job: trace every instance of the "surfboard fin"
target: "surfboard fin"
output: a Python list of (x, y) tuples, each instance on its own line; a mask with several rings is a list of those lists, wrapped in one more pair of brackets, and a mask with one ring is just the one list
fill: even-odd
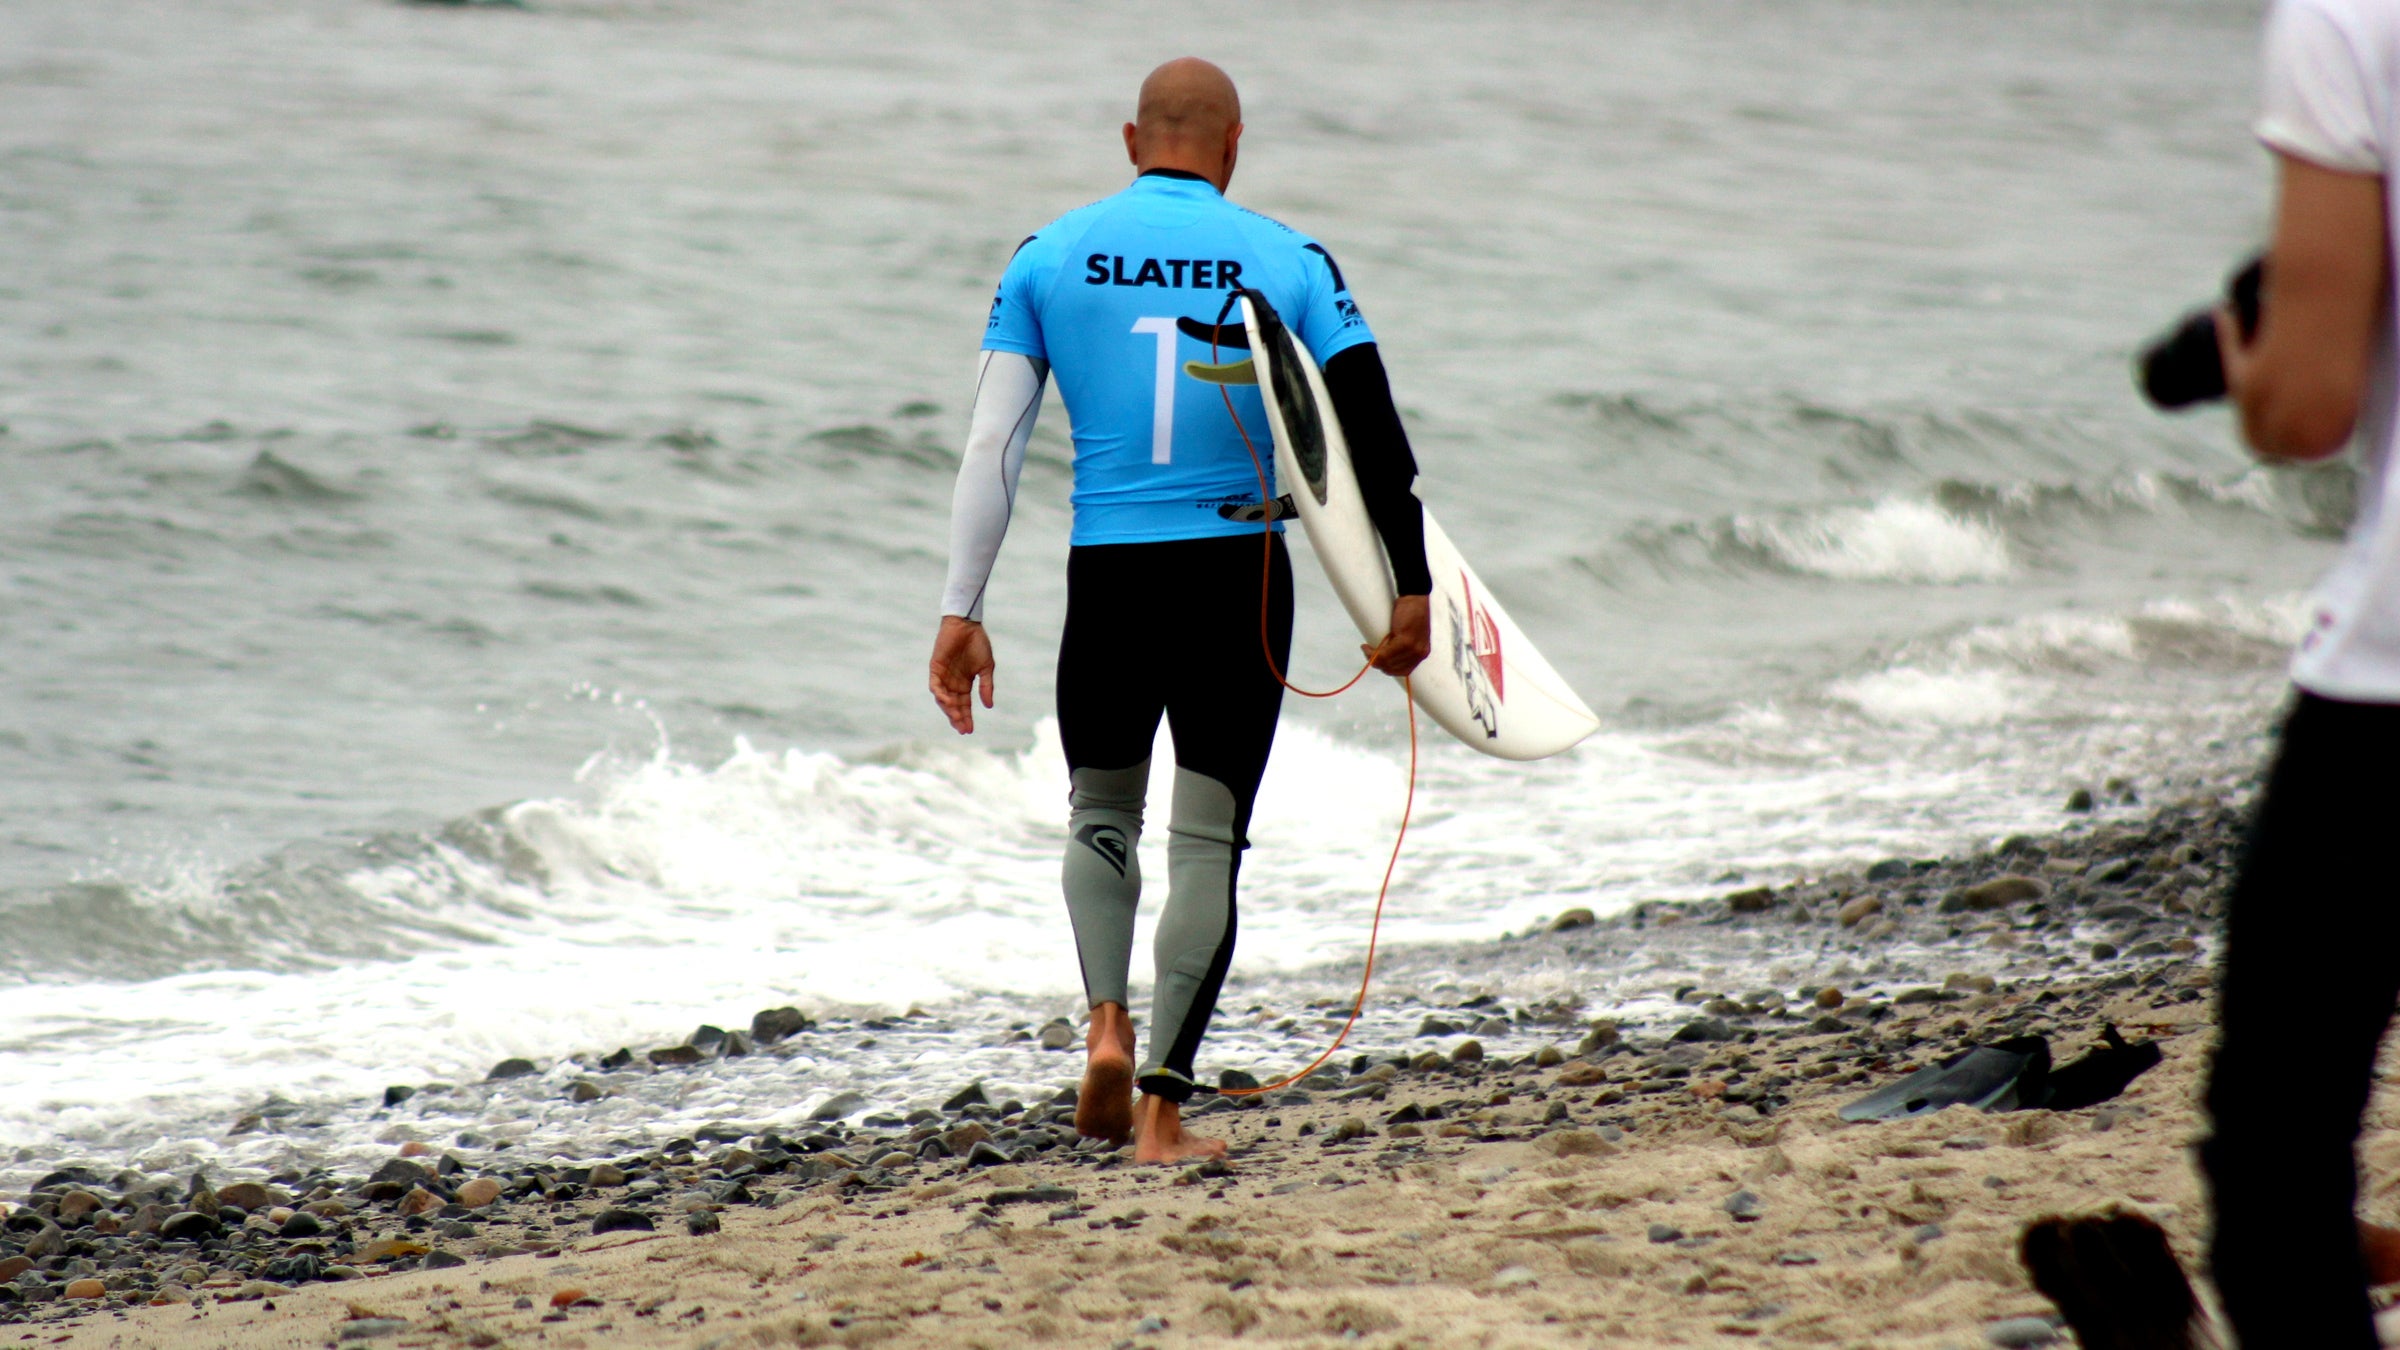
[(1254, 362), (1248, 357), (1237, 362), (1217, 364), (1188, 360), (1183, 367), (1185, 373), (1201, 381), (1223, 385), (1257, 385), (1258, 378)]
[(1259, 523), (1290, 518), (1297, 512), (1291, 495), (1285, 494), (1265, 504), (1250, 502), (1219, 504), (1217, 511), (1221, 518), (1244, 523)]

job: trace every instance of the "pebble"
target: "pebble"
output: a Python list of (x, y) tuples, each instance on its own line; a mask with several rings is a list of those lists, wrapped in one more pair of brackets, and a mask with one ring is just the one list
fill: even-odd
[(503, 1081), (536, 1075), (540, 1072), (539, 1067), (530, 1060), (522, 1058), (509, 1058), (501, 1061), (488, 1072), (486, 1081)]
[(1997, 909), (2013, 904), (2044, 899), (2049, 893), (2049, 887), (2042, 881), (2021, 875), (2008, 874), (1959, 890), (1943, 902), (1942, 909), (1946, 912), (1974, 911), (1979, 912)]
[(1451, 1062), (1457, 1064), (1466, 1064), (1480, 1062), (1485, 1058), (1485, 1049), (1479, 1041), (1471, 1039), (1463, 1042), (1450, 1053)]
[[(593, 1188), (612, 1188), (627, 1185), (628, 1175), (623, 1169), (611, 1163), (602, 1162), (593, 1165), (589, 1172), (586, 1184)], [(462, 1187), (462, 1203), (464, 1193)]]
[(324, 1226), (317, 1216), (303, 1210), (295, 1212), (280, 1225), (280, 1233), (284, 1238), (295, 1240), (317, 1236), (324, 1231)]
[(1679, 1042), (1712, 1042), (1733, 1040), (1737, 1034), (1734, 1028), (1723, 1019), (1703, 1017), (1689, 1022), (1673, 1034), (1672, 1040)]
[(1774, 893), (1771, 888), (1762, 886), (1729, 894), (1724, 899), (1727, 908), (1736, 913), (1758, 913), (1770, 909), (1774, 901)]
[(1844, 928), (1855, 928), (1863, 921), (1882, 912), (1884, 906), (1881, 897), (1870, 895), (1855, 898), (1843, 904), (1837, 912), (1838, 921)]
[(813, 1023), (796, 1008), (785, 1007), (760, 1011), (751, 1019), (750, 1038), (758, 1045), (771, 1045), (809, 1028)]
[(357, 1341), (375, 1339), (396, 1335), (408, 1328), (409, 1324), (405, 1319), (368, 1317), (350, 1321), (342, 1325), (337, 1334), (338, 1339), (344, 1341)]
[(1041, 1029), (1037, 1041), (1045, 1051), (1065, 1051), (1075, 1044), (1077, 1037), (1073, 1027), (1063, 1022), (1052, 1022)]
[(236, 1182), (218, 1189), (217, 1194), (220, 1203), (234, 1205), (252, 1213), (273, 1207), (288, 1204), (291, 1198), (288, 1194), (256, 1182)]
[(1845, 996), (1838, 987), (1829, 985), (1817, 990), (1812, 999), (1814, 1006), (1828, 1010), (1838, 1010), (1845, 1001)]
[(1549, 930), (1554, 932), (1565, 931), (1593, 926), (1596, 922), (1596, 916), (1590, 908), (1576, 907), (1562, 912), (1549, 924)]
[(822, 1102), (809, 1113), (808, 1120), (820, 1123), (837, 1121), (863, 1110), (869, 1103), (864, 1095), (855, 1091), (842, 1091)]
[(2055, 1344), (2061, 1339), (2057, 1328), (2043, 1317), (2020, 1317), (1987, 1323), (1984, 1329), (1986, 1339), (1994, 1346), (2009, 1350)]
[(1685, 1235), (1682, 1229), (1663, 1223), (1653, 1223), (1648, 1226), (1647, 1233), (1648, 1240), (1654, 1244), (1667, 1244), (1681, 1240)]
[(1522, 1265), (1512, 1265), (1503, 1268), (1493, 1275), (1491, 1282), (1494, 1287), (1500, 1289), (1511, 1289), (1532, 1287), (1539, 1283), (1539, 1275), (1529, 1267)]
[(419, 1216), (441, 1208), (446, 1202), (431, 1191), (419, 1187), (409, 1191), (398, 1204), (398, 1213), (404, 1218)]
[(1754, 1222), (1763, 1216), (1766, 1207), (1763, 1199), (1745, 1188), (1736, 1192), (1722, 1203), (1724, 1211), (1738, 1222)]
[(500, 1198), (503, 1189), (502, 1184), (498, 1179), (486, 1176), (473, 1179), (460, 1186), (455, 1193), (457, 1202), (470, 1208), (482, 1208), (490, 1205)]
[(186, 1210), (169, 1217), (160, 1226), (160, 1235), (169, 1240), (200, 1240), (217, 1236), (221, 1231), (221, 1226), (214, 1217)]
[(595, 1235), (619, 1231), (631, 1231), (650, 1232), (655, 1231), (655, 1222), (646, 1214), (632, 1209), (603, 1209), (593, 1218), (592, 1230)]
[(100, 1279), (85, 1278), (68, 1282), (64, 1289), (64, 1297), (74, 1300), (95, 1300), (105, 1297), (108, 1291), (104, 1283)]
[(686, 1223), (688, 1231), (695, 1236), (700, 1236), (718, 1233), (721, 1229), (721, 1221), (716, 1213), (710, 1210), (697, 1210), (687, 1216)]

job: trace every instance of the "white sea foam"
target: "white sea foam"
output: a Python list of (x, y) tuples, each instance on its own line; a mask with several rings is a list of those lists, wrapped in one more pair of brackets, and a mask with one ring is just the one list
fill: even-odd
[[(389, 1081), (474, 1080), (499, 1058), (659, 1044), (765, 1006), (900, 1011), (913, 1003), (1026, 1022), (1075, 1009), (1079, 981), (1057, 883), (1065, 773), (1052, 726), (1027, 749), (1002, 754), (949, 745), (881, 763), (743, 745), (713, 767), (658, 756), (600, 765), (580, 796), (529, 801), (504, 812), (506, 865), (436, 842), (414, 858), (357, 869), (346, 881), (373, 905), (452, 916), (459, 937), (404, 959), (308, 970), (196, 972), (141, 984), (36, 984), (0, 989), (0, 1044), (21, 1047), (0, 1112), (0, 1145), (146, 1146), (160, 1129), (216, 1128), (264, 1097), (368, 1099)], [(2044, 822), (2053, 785), (2086, 749), (2072, 733), (2030, 743), (1955, 712), (1989, 691), (1894, 673), (1858, 686), (1861, 707), (1970, 724), (1967, 739), (1933, 739), (1895, 763), (1821, 716), (1788, 709), (1684, 733), (1606, 731), (1568, 755), (1532, 765), (1502, 764), (1440, 738), (1425, 745), (1415, 821), (1394, 882), (1385, 940), (1398, 944), (1493, 938), (1576, 904), (1610, 912), (1641, 899), (1707, 894), (1728, 872), (1769, 878), (1907, 852), (1932, 852)], [(1280, 736), (1244, 868), (1241, 974), (1270, 982), (1359, 955), (1406, 786), (1406, 751), (1290, 724)], [(677, 1110), (762, 1118), (806, 1106), (836, 1083), (870, 1086), (887, 1101), (951, 1084), (984, 1051), (973, 1042), (868, 1052), (725, 1081)], [(1153, 826), (1141, 844), (1153, 886), (1137, 951), (1157, 913), (1164, 833)]]
[(1901, 667), (1838, 682), (1828, 691), (1834, 699), (1854, 706), (1871, 718), (1892, 724), (1994, 725), (2024, 707), (2029, 700), (2017, 681), (1999, 671), (1940, 672)]
[(1865, 507), (1847, 507), (1788, 517), (1737, 517), (1733, 527), (1737, 540), (1796, 570), (1837, 580), (1942, 583), (2003, 580), (2013, 568), (2007, 541), (1999, 529), (1987, 523), (1956, 517), (1929, 503), (1892, 497)]

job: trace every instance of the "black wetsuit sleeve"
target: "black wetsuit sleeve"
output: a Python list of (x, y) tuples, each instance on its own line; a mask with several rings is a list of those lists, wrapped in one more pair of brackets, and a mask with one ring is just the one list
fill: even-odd
[(1323, 369), (1326, 386), (1345, 437), (1366, 508), (1381, 538), (1393, 571), (1398, 596), (1429, 595), (1432, 582), (1425, 552), (1422, 506), (1412, 490), (1418, 467), (1391, 396), (1387, 375), (1375, 343), (1365, 342), (1336, 353)]

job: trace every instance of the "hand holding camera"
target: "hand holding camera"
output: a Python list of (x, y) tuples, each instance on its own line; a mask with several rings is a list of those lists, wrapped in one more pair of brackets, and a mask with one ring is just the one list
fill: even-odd
[[(2140, 386), (2147, 399), (2162, 410), (2176, 410), (2226, 397), (2228, 391), (2217, 328), (2217, 311), (2212, 308), (2192, 312), (2174, 331), (2152, 343), (2141, 353), (2137, 365)], [(2242, 339), (2246, 342), (2257, 333), (2265, 259), (2263, 254), (2252, 258), (2228, 280), (2227, 300), (2238, 321)]]

